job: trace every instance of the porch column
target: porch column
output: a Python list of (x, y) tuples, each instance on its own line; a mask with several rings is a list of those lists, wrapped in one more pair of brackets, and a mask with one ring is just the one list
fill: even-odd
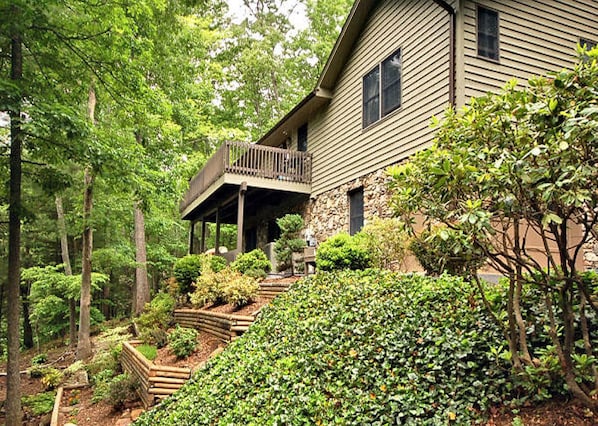
[(244, 207), (245, 195), (247, 191), (247, 183), (243, 181), (239, 189), (238, 198), (238, 203), (237, 226), (237, 244), (236, 248), (238, 253), (242, 253), (243, 232), (244, 212)]
[(195, 254), (193, 253), (193, 249), (194, 233), (196, 221), (191, 221), (190, 223), (189, 240), (189, 245), (188, 254)]
[(215, 253), (216, 255), (220, 254), (219, 248), (220, 246), (220, 207), (218, 207), (216, 211), (216, 224), (215, 245)]
[(205, 247), (206, 233), (206, 222), (205, 218), (202, 218), (201, 223), (201, 234), (200, 249), (200, 253), (204, 253), (206, 249)]

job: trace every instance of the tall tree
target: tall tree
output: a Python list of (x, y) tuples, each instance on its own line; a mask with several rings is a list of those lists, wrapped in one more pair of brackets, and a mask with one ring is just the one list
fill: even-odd
[[(83, 230), (82, 239), (82, 265), (79, 327), (77, 345), (77, 359), (82, 360), (88, 359), (92, 354), (92, 350), (90, 336), (91, 283), (92, 266), (91, 259), (93, 248), (93, 229), (91, 221), (91, 217), (93, 205), (93, 192), (95, 172), (91, 166), (86, 166), (84, 173)], [(90, 123), (95, 124), (96, 95), (94, 87), (92, 83), (89, 90), (87, 111)]]
[[(7, 375), (6, 422), (8, 426), (17, 425), (21, 423), (19, 356), (20, 343), (19, 334), (19, 311), (20, 267), (21, 210), (21, 182), (22, 178), (21, 161), (22, 149), (21, 112), (22, 96), (20, 87), (23, 74), (23, 44), (21, 30), (16, 26), (11, 32), (11, 79), (17, 89), (17, 96), (12, 100), (9, 112), (11, 125), (9, 216), (9, 247), (7, 296), (9, 301), (7, 314), (8, 326), (8, 352)], [(17, 4), (13, 4), (10, 11), (17, 23), (22, 12)]]
[[(55, 201), (57, 220), (57, 225), (60, 241), (62, 262), (64, 266), (64, 273), (68, 276), (72, 276), (72, 270), (71, 266), (68, 242), (68, 238), (62, 195), (55, 195)], [(77, 341), (76, 314), (76, 303), (75, 299), (71, 298), (69, 300), (69, 341), (71, 346), (75, 346)]]

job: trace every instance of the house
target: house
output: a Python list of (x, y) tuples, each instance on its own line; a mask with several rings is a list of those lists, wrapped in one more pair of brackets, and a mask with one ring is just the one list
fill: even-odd
[(340, 231), (357, 232), (369, 218), (389, 216), (385, 168), (430, 145), (434, 134), (428, 123), (433, 115), (441, 116), (447, 105), (463, 106), (472, 97), (497, 90), (514, 76), (524, 85), (529, 77), (570, 66), (576, 61), (575, 47), (578, 43), (595, 44), (598, 40), (598, 2), (594, 0), (576, 1), (539, 0), (531, 2), (523, 0), (389, 0), (356, 0), (314, 90), (255, 144), (226, 143), (212, 158), (193, 180), (181, 206), (182, 218), (191, 221), (191, 251), (204, 250), (205, 222), (232, 223), (238, 225), (237, 251), (265, 247), (278, 236), (275, 219), (289, 212), (299, 212), (304, 216), (307, 228), (319, 242)]

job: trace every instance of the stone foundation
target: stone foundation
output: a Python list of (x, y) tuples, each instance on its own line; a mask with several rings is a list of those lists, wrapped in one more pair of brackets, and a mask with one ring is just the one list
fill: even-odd
[(349, 192), (363, 187), (364, 199), (364, 224), (375, 217), (384, 218), (391, 217), (391, 210), (389, 206), (390, 196), (388, 189), (389, 176), (381, 169), (311, 198), (306, 208), (304, 216), (306, 224), (311, 230), (319, 243), (340, 232), (349, 232)]
[(587, 243), (584, 247), (583, 254), (584, 252), (584, 264), (587, 271), (592, 269), (598, 271), (598, 241), (594, 240), (594, 241)]

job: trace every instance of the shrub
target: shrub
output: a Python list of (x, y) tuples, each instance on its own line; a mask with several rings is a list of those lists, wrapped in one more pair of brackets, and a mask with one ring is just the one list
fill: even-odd
[(126, 402), (137, 399), (137, 395), (136, 392), (139, 387), (139, 383), (132, 377), (127, 374), (121, 374), (110, 380), (109, 389), (107, 400), (114, 408), (116, 410), (121, 410)]
[(179, 290), (181, 294), (187, 294), (191, 289), (192, 283), (196, 281), (201, 274), (202, 264), (202, 256), (195, 254), (190, 254), (176, 260), (176, 261), (173, 267), (173, 274), (179, 286)]
[(264, 252), (258, 248), (247, 253), (241, 254), (230, 265), (232, 269), (246, 275), (256, 278), (266, 277), (267, 273), (271, 271), (272, 267), (271, 263)]
[(476, 301), (476, 287), (458, 278), (445, 275), (437, 279), (415, 275), (400, 276), (389, 272), (370, 269), (365, 271), (321, 272), (297, 283), (262, 311), (260, 320), (221, 354), (212, 360), (173, 398), (167, 399), (152, 411), (144, 413), (136, 424), (140, 426), (191, 424), (198, 425), (225, 424), (332, 424), (355, 425), (370, 424), (467, 425), (480, 423), (490, 407), (510, 397), (509, 363), (489, 356), (490, 348), (502, 342), (501, 332), (482, 304)]
[(167, 329), (172, 321), (172, 315), (175, 305), (175, 301), (173, 297), (166, 293), (158, 293), (151, 302), (144, 307), (144, 311), (135, 321), (139, 329), (141, 339), (148, 344), (157, 344), (159, 343), (153, 340), (155, 337), (159, 337), (156, 332), (157, 329)]
[(41, 365), (45, 364), (48, 360), (48, 355), (45, 353), (40, 353), (40, 354), (33, 356), (31, 360), (31, 364), (34, 365)]
[(159, 349), (165, 347), (168, 343), (168, 334), (165, 329), (160, 328), (147, 331), (145, 335), (147, 337), (147, 341), (152, 343), (154, 345)]
[(474, 273), (485, 263), (486, 257), (477, 249), (473, 245), (468, 239), (463, 231), (455, 230), (449, 228), (445, 226), (435, 226), (423, 231), (411, 241), (409, 248), (413, 253), (424, 269), (429, 275), (436, 276), (446, 272), (452, 275), (463, 276)]
[(256, 297), (259, 290), (259, 285), (256, 279), (250, 276), (242, 274), (229, 268), (226, 268), (216, 273), (212, 272), (200, 276), (196, 285), (196, 290), (191, 296), (191, 301), (194, 306), (202, 307), (206, 304), (223, 303), (229, 303), (239, 307), (249, 303)]
[(46, 390), (50, 390), (54, 389), (59, 386), (63, 378), (63, 373), (59, 370), (54, 368), (48, 367), (41, 377), (41, 382)]
[(210, 269), (214, 272), (218, 272), (222, 270), (227, 266), (227, 262), (226, 259), (220, 256), (212, 255), (207, 255), (209, 256), (210, 264)]
[(222, 270), (226, 265), (226, 260), (219, 256), (204, 254), (191, 254), (178, 259), (175, 263), (173, 269), (173, 274), (179, 286), (180, 293), (184, 295), (188, 294), (192, 289), (192, 285), (202, 273), (208, 268), (215, 272)]
[[(222, 282), (223, 286), (222, 291), (225, 302), (240, 307), (246, 305), (253, 301), (257, 295), (259, 290), (259, 285), (257, 279), (249, 275), (244, 275), (234, 271), (228, 271), (226, 277)], [(221, 274), (226, 270), (220, 272)]]
[(386, 219), (374, 218), (371, 222), (367, 223), (355, 236), (360, 246), (362, 246), (366, 249), (370, 256), (373, 267), (398, 271), (403, 269), (406, 256), (407, 256), (410, 239), (404, 225), (399, 219), (393, 218)]
[(320, 244), (316, 253), (316, 264), (318, 269), (325, 271), (329, 271), (347, 269), (356, 270), (365, 269), (371, 266), (371, 259), (368, 251), (357, 239), (352, 237), (345, 233), (341, 233), (327, 239), (327, 240)]
[(181, 327), (177, 325), (175, 329), (169, 334), (169, 345), (173, 353), (179, 358), (185, 358), (195, 351), (198, 345), (198, 332), (194, 329)]
[(109, 395), (110, 389), (110, 384), (111, 380), (115, 377), (115, 372), (111, 369), (107, 369), (99, 372), (95, 375), (92, 376), (93, 389), (92, 402), (94, 404), (107, 399)]
[(95, 355), (91, 362), (86, 365), (86, 370), (90, 376), (94, 376), (100, 372), (107, 370), (118, 371), (120, 367), (118, 357), (111, 349), (106, 351), (102, 351)]
[(152, 361), (157, 358), (157, 347), (155, 346), (150, 345), (146, 344), (143, 344), (136, 347), (136, 350), (142, 354), (147, 360)]
[(103, 332), (97, 337), (96, 342), (97, 351), (92, 360), (87, 363), (85, 367), (90, 377), (92, 377), (102, 371), (107, 370), (120, 371), (119, 357), (122, 350), (122, 342), (130, 340), (132, 336), (129, 332), (130, 325), (126, 325), (118, 326), (109, 329)]
[(34, 365), (28, 369), (28, 373), (31, 378), (39, 378), (43, 377), (43, 376), (48, 369), (50, 367), (39, 365)]
[(194, 291), (190, 296), (190, 301), (194, 306), (201, 307), (207, 304), (223, 303), (224, 299), (221, 282), (220, 284), (222, 270), (219, 272), (208, 271), (197, 278)]
[(23, 406), (28, 408), (31, 412), (33, 416), (38, 416), (49, 413), (53, 410), (56, 394), (53, 390), (48, 392), (42, 392), (34, 395), (28, 396), (23, 396), (21, 399)]
[(303, 218), (298, 214), (288, 214), (276, 220), (276, 221), (281, 231), (281, 236), (275, 243), (274, 249), (276, 254), (276, 259), (278, 263), (278, 269), (281, 270), (291, 269), (291, 274), (294, 274), (294, 268), (293, 255), (300, 252), (306, 244), (304, 240), (300, 238), (300, 232), (304, 225)]

